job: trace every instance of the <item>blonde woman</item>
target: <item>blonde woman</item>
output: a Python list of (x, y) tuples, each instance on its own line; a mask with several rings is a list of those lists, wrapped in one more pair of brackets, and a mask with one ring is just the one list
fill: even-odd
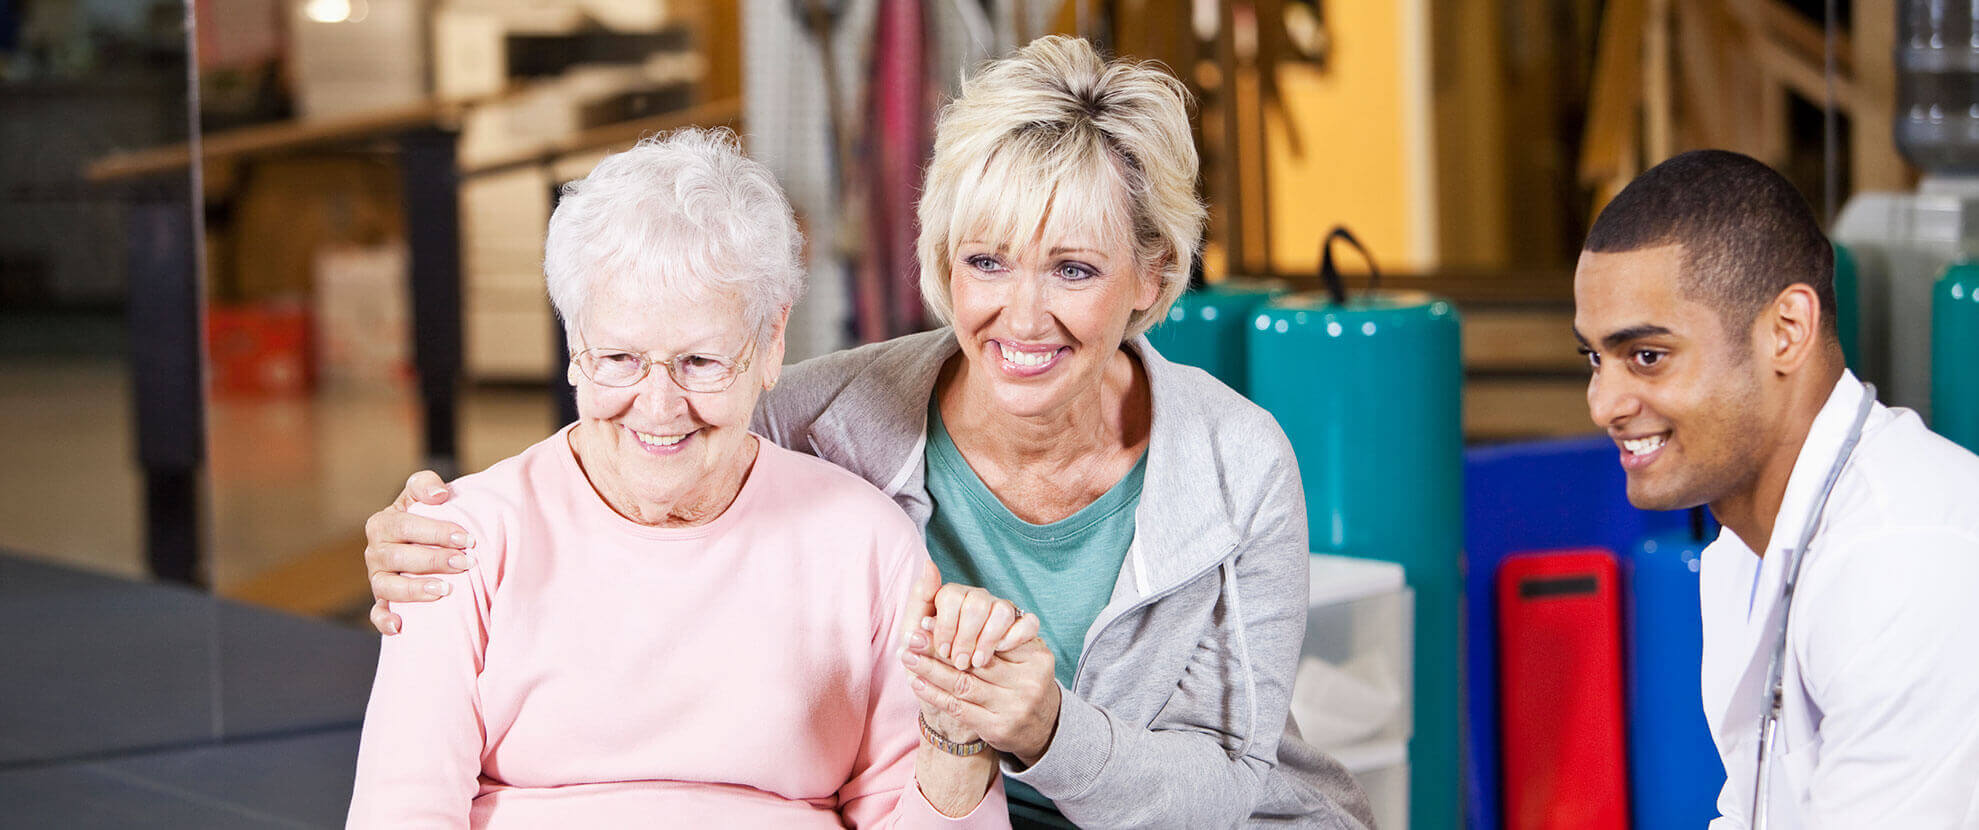
[[(1183, 290), (1204, 222), (1183, 86), (1150, 64), (1102, 60), (1085, 41), (1050, 36), (983, 67), (943, 111), (920, 209), (922, 292), (947, 327), (794, 364), (756, 410), (754, 429), (776, 443), (832, 461), (882, 488), (918, 524), (945, 585), (929, 577), (917, 587), (922, 622), (900, 658), (927, 715), (949, 719), (941, 741), (999, 751), (1015, 826), (1210, 827), (1269, 822), (1344, 829), (1372, 824), (1365, 799), (1343, 768), (1298, 740), (1287, 712), (1304, 627), (1308, 541), (1301, 485), (1290, 446), (1272, 417), (1199, 370), (1166, 362), (1142, 337)], [(448, 497), (438, 477), (422, 473), (369, 526), (375, 624), (388, 633), (399, 623), (383, 602), (431, 600), (426, 581), (401, 574), (454, 572), (472, 565), (465, 530), (397, 509)]]

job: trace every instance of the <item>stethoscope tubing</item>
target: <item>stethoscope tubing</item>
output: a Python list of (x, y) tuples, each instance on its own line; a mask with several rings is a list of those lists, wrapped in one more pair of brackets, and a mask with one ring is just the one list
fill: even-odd
[(1779, 602), (1780, 613), (1770, 662), (1757, 748), (1751, 830), (1765, 830), (1769, 825), (1770, 752), (1783, 708), (1783, 678), (1787, 628), (1796, 585), (1805, 553), (1819, 529), (1827, 505), (1840, 477), (1862, 437), (1866, 422), (1876, 402), (1876, 388), (1865, 381), (1863, 385), (1863, 396), (1850, 428), (1836, 457), (1826, 475), (1793, 549), (1789, 551)]

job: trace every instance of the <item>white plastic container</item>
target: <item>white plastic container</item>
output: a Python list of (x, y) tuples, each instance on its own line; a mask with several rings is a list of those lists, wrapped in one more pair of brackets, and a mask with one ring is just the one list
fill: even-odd
[(1315, 553), (1311, 558), (1308, 621), (1299, 674), (1294, 684), (1292, 713), (1307, 741), (1343, 763), (1368, 793), (1379, 827), (1407, 828), (1409, 776), (1408, 741), (1412, 733), (1413, 592), (1406, 586), (1402, 566), (1382, 561)]

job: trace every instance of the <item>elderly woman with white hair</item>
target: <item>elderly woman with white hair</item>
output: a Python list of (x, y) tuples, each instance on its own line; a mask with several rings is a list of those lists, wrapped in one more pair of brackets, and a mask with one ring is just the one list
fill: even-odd
[(350, 815), (351, 826), (606, 827), (644, 825), (817, 827), (1008, 826), (993, 754), (949, 753), (933, 736), (962, 728), (937, 712), (917, 728), (918, 704), (896, 654), (918, 617), (903, 616), (927, 557), (916, 526), (876, 488), (830, 463), (764, 442), (748, 429), (758, 395), (778, 382), (787, 314), (803, 287), (798, 235), (787, 203), (768, 172), (719, 134), (684, 131), (607, 158), (586, 178), (569, 186), (551, 221), (545, 263), (549, 292), (574, 346), (569, 378), (577, 390), (579, 420), (518, 455), (458, 481), (446, 506), (418, 509), (474, 535), (479, 567), (445, 579), (452, 600), (404, 610), (407, 632), (384, 642), (364, 730)]
[[(1000, 753), (1014, 826), (1211, 827), (1269, 823), (1353, 829), (1373, 822), (1364, 796), (1343, 768), (1299, 740), (1287, 710), (1305, 623), (1309, 539), (1301, 485), (1291, 446), (1272, 417), (1200, 370), (1167, 362), (1141, 337), (1183, 292), (1206, 214), (1194, 192), (1198, 168), (1183, 86), (1159, 67), (1101, 59), (1085, 41), (1049, 36), (983, 68), (943, 111), (919, 210), (922, 293), (947, 327), (797, 363), (756, 411), (755, 429), (777, 443), (833, 461), (885, 490), (917, 523), (947, 585), (931, 575), (916, 585), (921, 621), (902, 656), (926, 714), (951, 718), (937, 727), (943, 742), (980, 742)], [(430, 600), (424, 581), (400, 573), (444, 573), (474, 566), (466, 547), (480, 535), (393, 509), (374, 515), (367, 550), (381, 631), (398, 627), (382, 600)], [(399, 503), (448, 501), (440, 479), (424, 473), (410, 479)]]

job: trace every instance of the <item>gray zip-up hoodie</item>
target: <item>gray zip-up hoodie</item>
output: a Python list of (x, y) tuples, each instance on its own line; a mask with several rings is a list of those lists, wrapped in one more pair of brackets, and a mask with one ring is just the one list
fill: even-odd
[[(1034, 767), (1004, 771), (1050, 798), (1068, 819), (1084, 827), (1206, 828), (1268, 823), (1353, 830), (1374, 824), (1365, 795), (1342, 766), (1302, 742), (1289, 716), (1290, 692), (1307, 620), (1308, 534), (1302, 488), (1291, 446), (1272, 416), (1198, 369), (1167, 362), (1141, 337), (1130, 342), (1152, 385), (1152, 427), (1135, 535), (1108, 603), (1087, 632), (1072, 689), (1064, 690), (1057, 729), (1047, 752)], [(815, 358), (786, 368), (780, 386), (759, 403), (753, 429), (781, 445), (832, 461), (882, 488), (925, 530), (933, 506), (925, 482), (926, 413), (940, 368), (959, 348), (952, 330), (944, 328)]]

